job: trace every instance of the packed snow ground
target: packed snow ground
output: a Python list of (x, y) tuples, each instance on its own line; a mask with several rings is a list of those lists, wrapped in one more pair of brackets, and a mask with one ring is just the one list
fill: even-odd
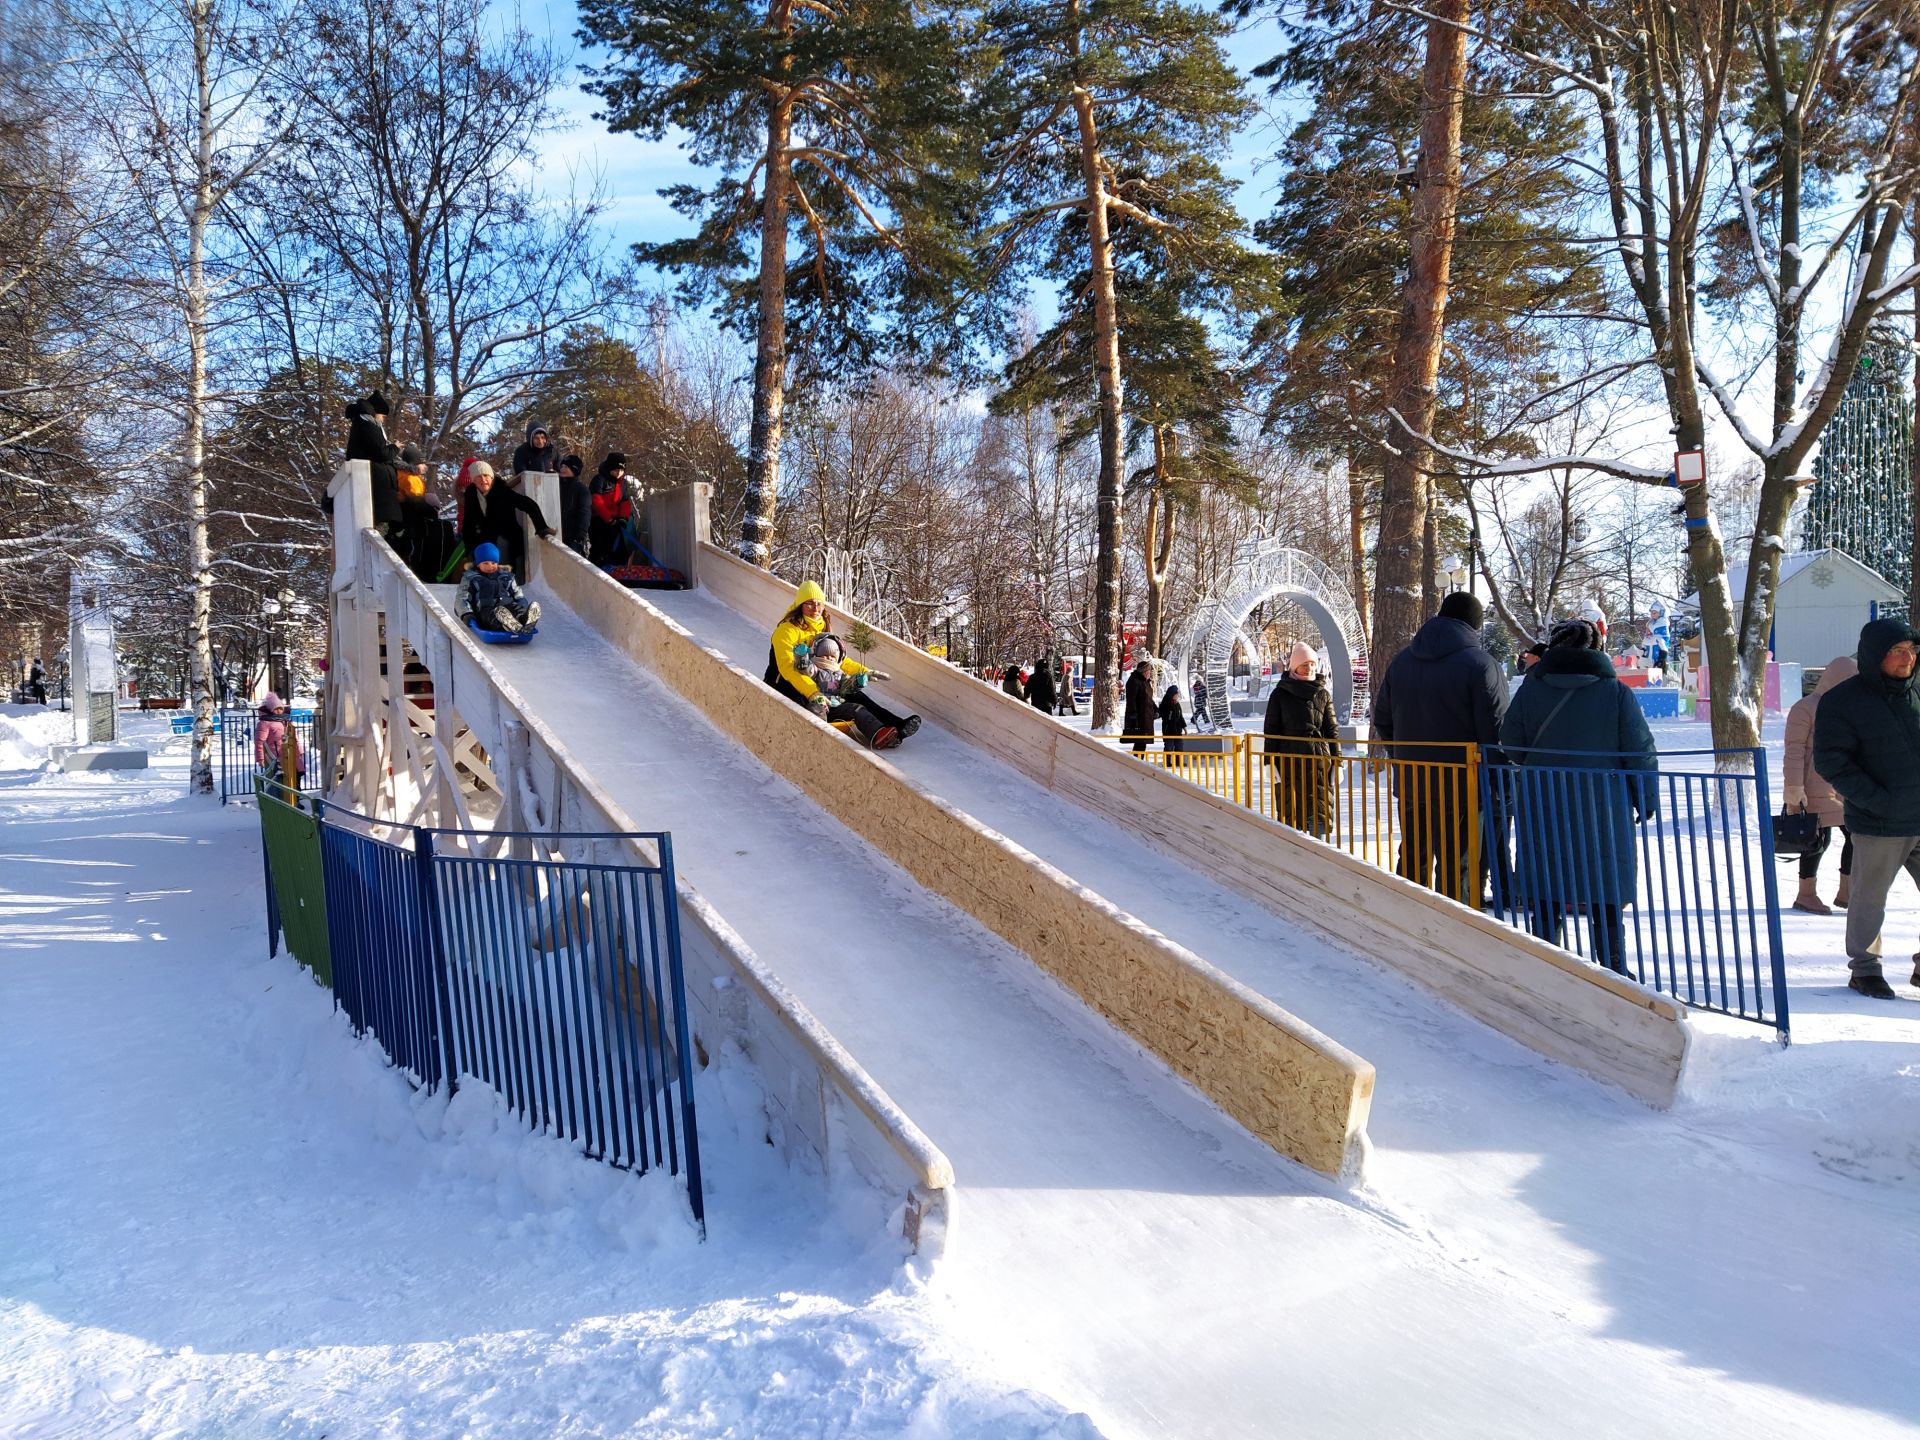
[[(1171, 1435), (1889, 1434), (1920, 1434), (1907, 1331), (1920, 1278), (1919, 1007), (1854, 1004), (1834, 987), (1834, 921), (1790, 915), (1797, 1045), (1782, 1052), (1742, 1027), (1709, 1025), (1685, 1103), (1661, 1117), (1546, 1065), (1316, 937), (1276, 934), (1279, 922), (1068, 809), (931, 726), (892, 759), (952, 799), (1098, 885), (1140, 915), (1272, 993), (1381, 1065), (1368, 1187), (1346, 1198), (1266, 1154), (997, 945), (842, 836), (674, 700), (568, 624), (562, 611), (523, 655), (523, 693), (564, 695), (549, 717), (626, 738), (593, 766), (704, 821), (710, 850), (752, 849), (709, 893), (736, 924), (790, 917), (748, 913), (790, 848), (860, 935), (847, 966), (781, 968), (955, 1159), (961, 1188), (953, 1253), (926, 1285), (877, 1243), (879, 1199), (785, 1172), (758, 1141), (749, 1071), (730, 1060), (702, 1076), (713, 1240), (695, 1246), (677, 1190), (658, 1176), (634, 1182), (497, 1123), (487, 1106), (418, 1103), (286, 960), (264, 960), (252, 812), (182, 798), (177, 745), (147, 777), (0, 775), (0, 1095), (0, 1155), (0, 1212), (23, 1222), (0, 1233), (0, 1434), (1085, 1435)], [(970, 1036), (980, 1072), (951, 1068), (956, 1017), (942, 990), (910, 1025), (882, 972), (913, 973), (904, 943), (927, 920), (960, 935), (958, 990), (999, 1007), (998, 1036)], [(1085, 1089), (1052, 1106), (1007, 1090), (1034, 1039), (1053, 1034)], [(0, 747), (32, 757), (28, 727), (0, 718)], [(1920, 908), (1902, 894), (1888, 933), (1913, 934)], [(604, 700), (577, 679), (617, 676)]]
[(185, 741), (135, 720), (157, 757), (152, 771), (68, 776), (40, 768), (66, 717), (0, 710), (0, 1435), (13, 1440), (199, 1437), (898, 1436), (1086, 1440), (1098, 1431), (1052, 1402), (1010, 1388), (953, 1340), (947, 1309), (884, 1241), (882, 1199), (790, 1172), (766, 1145), (753, 1074), (730, 1056), (703, 1073), (700, 1102), (711, 1239), (699, 1244), (681, 1189), (664, 1174), (634, 1179), (525, 1132), (471, 1086), (451, 1105), (419, 1099), (289, 958), (265, 956), (257, 819), (250, 808), (185, 797)]

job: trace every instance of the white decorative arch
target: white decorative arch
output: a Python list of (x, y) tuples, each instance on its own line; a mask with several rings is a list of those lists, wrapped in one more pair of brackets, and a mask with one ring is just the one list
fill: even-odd
[(1316, 625), (1328, 655), (1329, 681), (1339, 723), (1350, 724), (1353, 707), (1353, 661), (1363, 644), (1358, 610), (1344, 584), (1330, 567), (1281, 541), (1269, 538), (1245, 542), (1235, 553), (1212, 595), (1201, 603), (1169, 652), (1180, 669), (1203, 676), (1207, 684), (1209, 716), (1219, 725), (1229, 724), (1228, 674), (1235, 639), (1245, 639), (1244, 622), (1257, 604), (1279, 597), (1298, 605)]

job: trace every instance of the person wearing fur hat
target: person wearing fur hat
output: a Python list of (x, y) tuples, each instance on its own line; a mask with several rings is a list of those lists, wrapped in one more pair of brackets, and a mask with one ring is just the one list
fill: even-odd
[(398, 488), (397, 469), (400, 453), (388, 436), (385, 423), (392, 407), (384, 394), (376, 389), (368, 395), (349, 404), (345, 412), (350, 422), (346, 451), (347, 461), (364, 460), (370, 465), (374, 525), (385, 535), (397, 530), (403, 522)]
[[(1897, 998), (1882, 970), (1882, 931), (1888, 895), (1894, 879), (1903, 870), (1920, 885), (1920, 685), (1916, 685), (1916, 666), (1920, 656), (1920, 635), (1902, 618), (1884, 617), (1869, 622), (1860, 633), (1856, 657), (1859, 672), (1822, 695), (1814, 713), (1812, 766), (1843, 799), (1843, 817), (1855, 850), (1845, 936), (1850, 990), (1875, 999)], [(1910, 977), (1920, 987), (1919, 960)]]
[(591, 492), (583, 476), (584, 462), (579, 454), (570, 454), (559, 460), (558, 473), (559, 477), (562, 544), (584, 557), (589, 553), (590, 527), (593, 513)]
[(477, 555), (479, 546), (491, 543), (506, 564), (517, 570), (523, 560), (523, 545), (519, 516), (524, 515), (531, 520), (538, 535), (543, 538), (554, 535), (537, 504), (532, 498), (499, 482), (489, 462), (477, 461), (470, 469), (473, 485), (463, 512), (461, 539), (471, 554)]
[[(1591, 940), (1590, 958), (1621, 974), (1628, 973), (1623, 911), (1637, 896), (1637, 825), (1657, 812), (1657, 751), (1637, 698), (1617, 676), (1593, 623), (1574, 618), (1553, 626), (1546, 651), (1506, 711), (1500, 734), (1503, 762), (1490, 772), (1495, 794), (1506, 788), (1516, 838), (1511, 888), (1516, 904), (1527, 912), (1534, 934), (1560, 944), (1568, 914), (1586, 916)], [(1553, 775), (1531, 783), (1520, 773), (1530, 766), (1551, 767)]]
[(596, 565), (620, 564), (625, 552), (624, 529), (632, 514), (633, 506), (624, 453), (612, 450), (602, 461), (589, 486), (591, 509), (589, 532), (589, 559)]
[(1145, 752), (1151, 745), (1156, 732), (1157, 709), (1152, 694), (1152, 659), (1143, 657), (1137, 662), (1124, 687), (1123, 702), (1122, 733), (1136, 754)]
[(1834, 912), (1818, 895), (1817, 874), (1834, 828), (1839, 827), (1843, 836), (1838, 885), (1833, 905), (1844, 910), (1849, 906), (1855, 844), (1845, 825), (1843, 799), (1810, 761), (1816, 710), (1826, 694), (1859, 672), (1853, 656), (1838, 656), (1824, 668), (1814, 693), (1796, 702), (1787, 713), (1783, 762), (1783, 814), (1810, 810), (1817, 818), (1816, 841), (1799, 858), (1799, 888), (1791, 908), (1825, 916)]
[[(824, 689), (813, 673), (813, 648), (816, 640), (830, 633), (830, 615), (826, 607), (824, 591), (816, 581), (804, 580), (796, 589), (794, 603), (773, 629), (764, 681), (790, 699), (827, 719), (854, 717), (833, 715), (838, 694)], [(876, 748), (889, 748), (915, 733), (922, 723), (917, 715), (895, 716), (862, 693), (861, 704), (880, 715), (893, 734), (885, 746), (876, 735), (868, 741)], [(835, 671), (862, 675), (868, 674), (866, 667), (841, 659), (836, 662)]]
[(1275, 816), (1281, 823), (1323, 839), (1332, 834), (1336, 779), (1333, 757), (1338, 753), (1339, 732), (1329, 687), (1319, 674), (1316, 653), (1301, 640), (1291, 647), (1286, 672), (1275, 685), (1267, 704), (1263, 725), (1264, 745), (1275, 794)]
[(525, 596), (511, 570), (503, 564), (500, 551), (492, 543), (480, 543), (473, 551), (475, 565), (463, 578), (458, 595), (457, 612), (461, 620), (470, 620), (481, 628), (512, 634), (535, 625), (539, 618), (539, 605)]
[(527, 473), (552, 472), (557, 468), (557, 451), (550, 441), (548, 429), (543, 422), (533, 421), (527, 427), (525, 441), (512, 452), (511, 473), (516, 476)]
[(1390, 760), (1423, 763), (1415, 774), (1396, 775), (1395, 791), (1401, 827), (1398, 873), (1465, 903), (1478, 904), (1480, 877), (1465, 872), (1470, 843), (1465, 744), (1472, 743), (1484, 749), (1497, 743), (1508, 700), (1504, 673), (1480, 642), (1485, 610), (1472, 593), (1458, 592), (1446, 596), (1437, 612), (1385, 668), (1372, 708), (1372, 733)]

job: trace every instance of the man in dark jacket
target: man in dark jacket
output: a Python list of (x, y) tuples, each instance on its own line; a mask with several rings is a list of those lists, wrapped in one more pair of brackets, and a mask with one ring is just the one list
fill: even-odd
[(1036, 662), (1025, 688), (1025, 698), (1030, 705), (1046, 714), (1052, 715), (1057, 699), (1057, 693), (1055, 688), (1053, 663), (1049, 657), (1043, 656)]
[(583, 477), (584, 461), (579, 454), (569, 454), (559, 462), (561, 533), (565, 546), (583, 556), (588, 555), (592, 507), (592, 495)]
[(1589, 958), (1623, 975), (1628, 973), (1624, 909), (1636, 900), (1638, 879), (1636, 824), (1651, 818), (1657, 805), (1657, 752), (1639, 702), (1617, 675), (1590, 621), (1575, 618), (1554, 625), (1548, 647), (1515, 694), (1501, 725), (1502, 763), (1490, 767), (1488, 793), (1513, 815), (1516, 840), (1511, 893), (1536, 936), (1561, 944), (1568, 915), (1585, 915), (1592, 940)]
[(1122, 734), (1128, 737), (1136, 754), (1149, 749), (1155, 734), (1157, 707), (1152, 693), (1150, 660), (1144, 659), (1138, 662), (1125, 684), (1123, 698)]
[(398, 449), (389, 438), (384, 427), (391, 405), (383, 393), (375, 391), (363, 398), (352, 402), (345, 408), (350, 424), (345, 459), (368, 461), (370, 470), (374, 524), (384, 536), (396, 533), (403, 523), (397, 484)]
[(1482, 647), (1480, 631), (1485, 615), (1480, 601), (1468, 592), (1447, 595), (1438, 613), (1388, 665), (1373, 703), (1372, 732), (1395, 765), (1395, 789), (1401, 827), (1398, 873), (1467, 904), (1479, 903), (1479, 877), (1465, 872), (1471, 837), (1465, 741), (1486, 748), (1496, 745), (1507, 702), (1505, 678), (1498, 663)]
[(550, 442), (547, 428), (543, 423), (535, 421), (528, 424), (525, 441), (512, 453), (512, 474), (552, 472), (557, 468), (557, 451)]
[[(1841, 795), (1855, 854), (1845, 937), (1850, 989), (1873, 998), (1897, 998), (1881, 971), (1881, 939), (1887, 896), (1896, 873), (1903, 869), (1920, 885), (1920, 696), (1915, 683), (1916, 654), (1920, 654), (1920, 634), (1900, 618), (1882, 618), (1868, 623), (1861, 631), (1857, 651), (1858, 673), (1824, 694), (1814, 715), (1813, 768)], [(1920, 987), (1920, 963), (1911, 978)]]
[(463, 513), (461, 539), (470, 554), (477, 552), (479, 546), (490, 543), (496, 547), (502, 562), (518, 573), (524, 570), (524, 548), (519, 516), (524, 514), (532, 521), (537, 534), (543, 538), (553, 535), (535, 500), (497, 481), (490, 463), (478, 462), (471, 467), (473, 486)]

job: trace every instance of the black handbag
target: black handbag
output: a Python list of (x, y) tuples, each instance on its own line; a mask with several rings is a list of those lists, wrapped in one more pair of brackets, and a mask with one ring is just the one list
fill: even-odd
[(1815, 846), (1820, 828), (1817, 815), (1804, 809), (1796, 812), (1783, 812), (1772, 817), (1773, 842), (1777, 857), (1786, 858), (1799, 857)]

